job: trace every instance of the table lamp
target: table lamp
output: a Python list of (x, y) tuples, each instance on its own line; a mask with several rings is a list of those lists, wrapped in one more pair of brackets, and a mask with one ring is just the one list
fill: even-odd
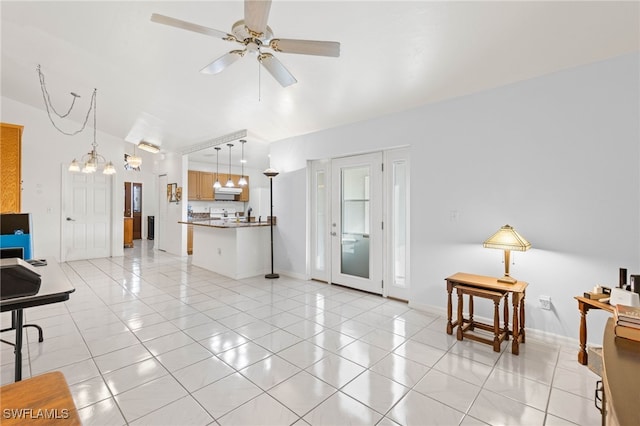
[(510, 283), (512, 284), (518, 281), (510, 276), (509, 274), (510, 250), (520, 251), (525, 251), (531, 248), (531, 244), (514, 230), (514, 228), (507, 224), (507, 225), (501, 227), (495, 234), (490, 237), (483, 243), (483, 247), (488, 248), (500, 249), (504, 250), (504, 277), (498, 279), (499, 282)]

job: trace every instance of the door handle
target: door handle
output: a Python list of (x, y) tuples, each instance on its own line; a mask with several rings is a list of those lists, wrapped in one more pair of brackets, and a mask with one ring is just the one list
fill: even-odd
[(69, 221), (74, 221), (76, 220), (69, 217), (67, 217), (66, 220)]
[(331, 232), (332, 237), (333, 236), (336, 236), (338, 234), (335, 232)]

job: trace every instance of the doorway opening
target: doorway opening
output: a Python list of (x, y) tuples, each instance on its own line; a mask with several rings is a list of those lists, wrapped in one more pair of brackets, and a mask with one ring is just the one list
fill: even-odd
[(142, 183), (126, 182), (124, 184), (124, 218), (133, 218), (133, 240), (141, 239), (143, 238), (142, 209)]
[(404, 148), (353, 156), (313, 161), (309, 164), (310, 223), (309, 272), (311, 279), (333, 283), (405, 301), (409, 299), (409, 170), (409, 148)]

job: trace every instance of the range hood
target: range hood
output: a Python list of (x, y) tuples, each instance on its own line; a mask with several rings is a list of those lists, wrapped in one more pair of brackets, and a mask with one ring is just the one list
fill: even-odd
[(232, 187), (223, 187), (225, 186), (218, 188), (214, 188), (215, 194), (226, 194), (237, 195), (242, 193), (242, 188)]

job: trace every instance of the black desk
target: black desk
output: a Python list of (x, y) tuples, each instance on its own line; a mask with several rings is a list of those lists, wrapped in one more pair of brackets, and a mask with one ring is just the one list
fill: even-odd
[(15, 379), (16, 383), (22, 379), (22, 363), (23, 319), (23, 310), (26, 308), (61, 302), (68, 300), (70, 293), (74, 292), (75, 290), (64, 273), (56, 262), (50, 261), (47, 266), (36, 267), (36, 271), (41, 275), (41, 286), (39, 292), (35, 295), (4, 300), (0, 301), (0, 312), (12, 311), (12, 322), (15, 326), (16, 331), (15, 344)]

